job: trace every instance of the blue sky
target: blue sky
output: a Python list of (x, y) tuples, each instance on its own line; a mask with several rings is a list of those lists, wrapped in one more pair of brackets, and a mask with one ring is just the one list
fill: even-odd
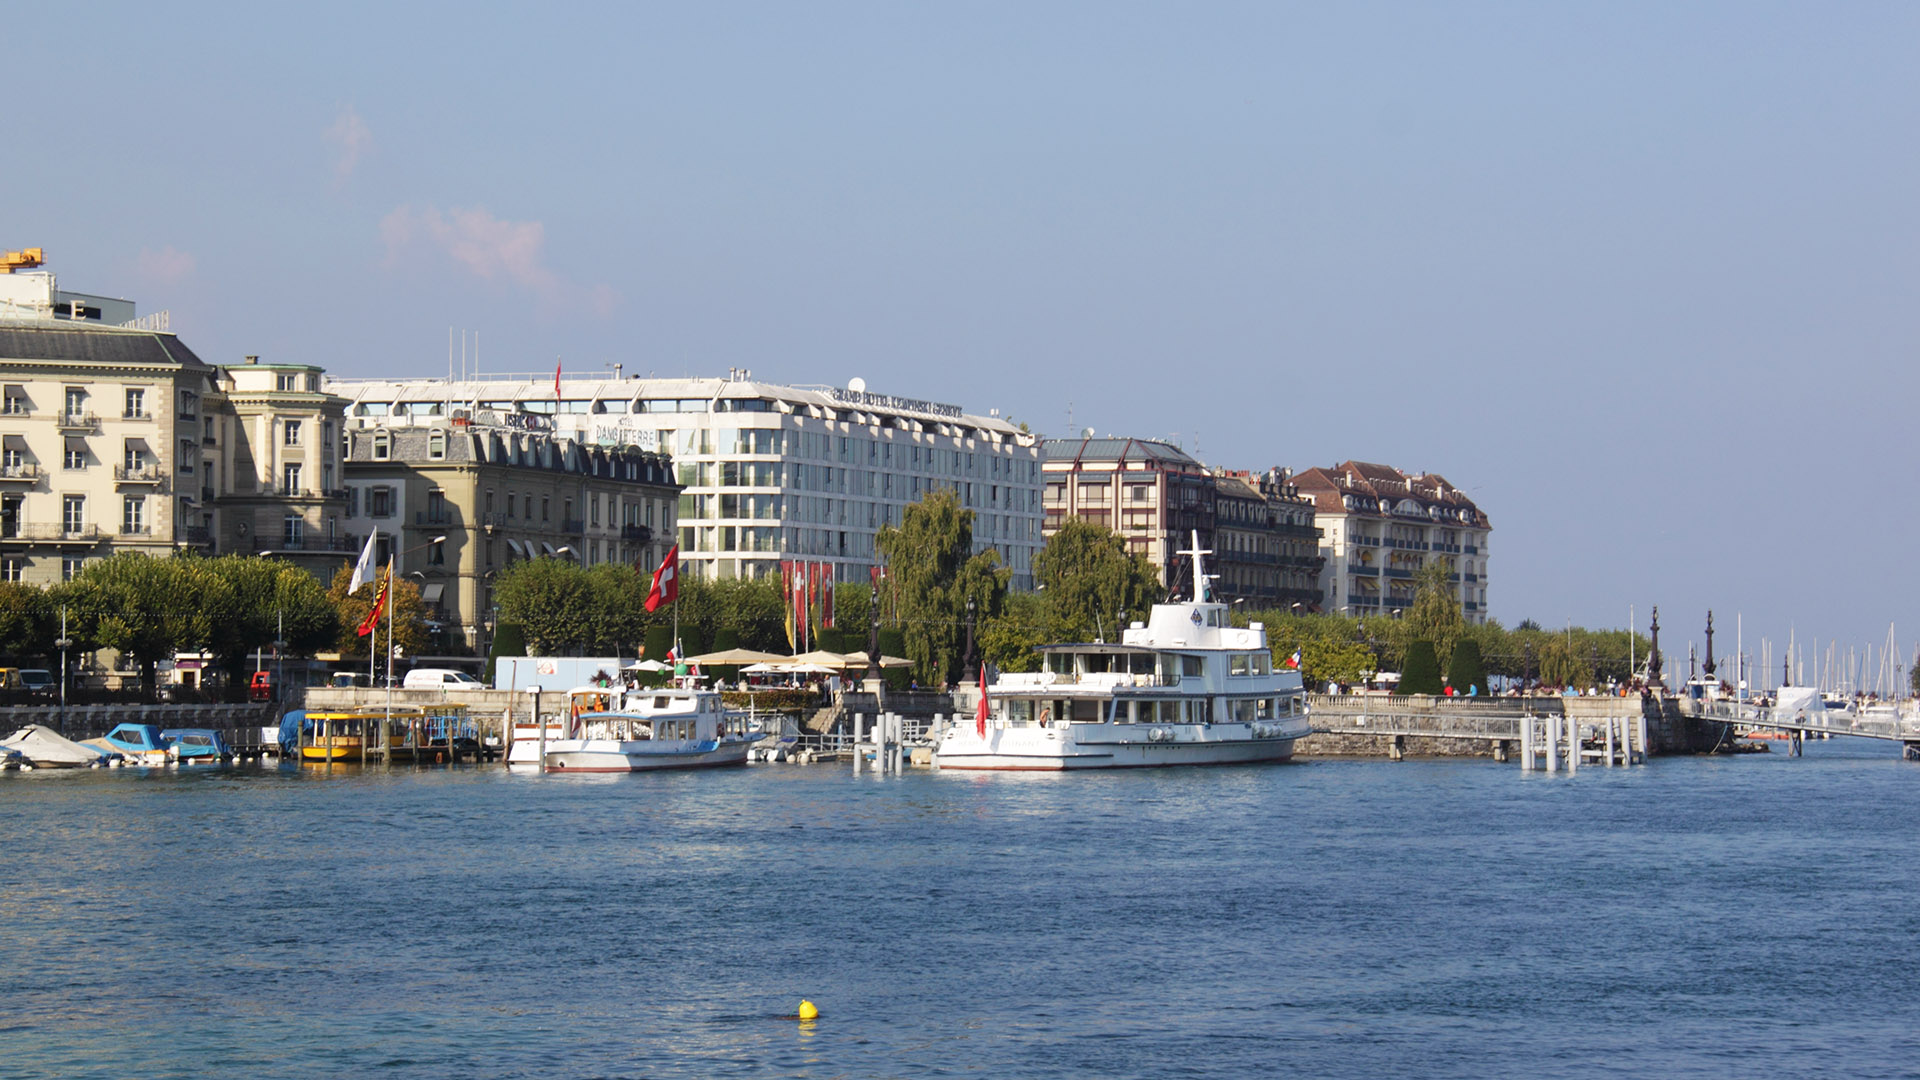
[(256, 353), (358, 375), (444, 372), (448, 327), (480, 332), (486, 368), (715, 374), (737, 366), (789, 383), (845, 383), (1005, 412), (1047, 430), (1173, 437), (1212, 463), (1251, 468), (1371, 460), (1446, 474), (1493, 516), (1492, 608), (1501, 619), (1619, 625), (1656, 602), (1681, 653), (1710, 606), (1758, 636), (1880, 643), (1890, 620), (1920, 625), (1910, 538), (1918, 534), (1911, 424), (1920, 276), (1920, 8), (1907, 4), (809, 5), (328, 5), (24, 7), (11, 11), (0, 247), (45, 246), (66, 288), (135, 297), (216, 362)]

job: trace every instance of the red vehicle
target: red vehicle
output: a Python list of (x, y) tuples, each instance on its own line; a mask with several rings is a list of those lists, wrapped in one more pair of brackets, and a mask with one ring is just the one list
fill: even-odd
[(253, 674), (249, 689), (249, 700), (255, 702), (265, 702), (273, 700), (274, 690), (271, 673), (266, 671), (257, 671)]

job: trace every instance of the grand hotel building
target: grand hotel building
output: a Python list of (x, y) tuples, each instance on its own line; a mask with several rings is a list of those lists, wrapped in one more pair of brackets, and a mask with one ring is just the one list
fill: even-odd
[(1309, 469), (1295, 476), (1297, 490), (1315, 501), (1315, 519), (1323, 531), (1327, 609), (1353, 615), (1392, 614), (1414, 605), (1416, 573), (1430, 561), (1445, 565), (1466, 621), (1477, 624), (1487, 621), (1490, 519), (1467, 495), (1436, 474), (1406, 474), (1391, 466), (1351, 461), (1336, 466)]
[(1032, 588), (1032, 559), (1041, 544), (1040, 440), (997, 416), (968, 415), (955, 406), (867, 392), (857, 379), (849, 389), (788, 386), (756, 381), (745, 371), (731, 371), (726, 378), (608, 378), (521, 375), (459, 380), (332, 381), (329, 388), (348, 399), (347, 423), (354, 430), (417, 426), (459, 417), (490, 426), (510, 424), (607, 449), (627, 447), (670, 455), (681, 486), (675, 523), (685, 573), (715, 579), (773, 577), (784, 559), (831, 563), (838, 581), (865, 581), (877, 558), (874, 542), (881, 525), (899, 523), (905, 507), (935, 488), (952, 488), (975, 514), (974, 547), (997, 550), (1017, 589)]

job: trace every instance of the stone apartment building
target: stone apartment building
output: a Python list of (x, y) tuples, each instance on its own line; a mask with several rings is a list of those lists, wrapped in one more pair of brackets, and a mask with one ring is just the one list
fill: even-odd
[(1489, 518), (1467, 495), (1436, 474), (1410, 475), (1390, 466), (1348, 460), (1337, 466), (1308, 469), (1295, 477), (1299, 491), (1315, 500), (1316, 518), (1326, 534), (1321, 550), (1326, 559), (1327, 609), (1355, 615), (1392, 613), (1411, 607), (1415, 596), (1414, 574), (1431, 559), (1446, 565), (1467, 621), (1482, 624), (1488, 617)]
[(486, 649), (495, 622), (493, 582), (500, 570), (524, 558), (566, 558), (588, 566), (615, 561), (651, 570), (675, 543), (678, 487), (669, 457), (634, 446), (603, 447), (553, 433), (534, 420), (428, 414), (358, 418), (345, 437), (345, 534), (355, 550), (377, 530), (376, 553), (382, 564), (393, 555), (398, 576), (414, 579), (441, 635), (436, 652), (455, 653)]

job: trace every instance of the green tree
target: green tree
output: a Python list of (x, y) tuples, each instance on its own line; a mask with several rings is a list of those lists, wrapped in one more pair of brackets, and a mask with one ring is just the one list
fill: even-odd
[(501, 621), (520, 625), (532, 655), (550, 656), (579, 651), (595, 636), (602, 612), (587, 572), (572, 561), (555, 558), (540, 558), (517, 561), (496, 575), (495, 594)]
[(58, 633), (59, 624), (57, 607), (51, 604), (45, 591), (37, 587), (17, 582), (0, 582), (0, 656), (11, 658), (37, 657), (48, 654)]
[(256, 650), (272, 648), (275, 641), (284, 641), (287, 654), (305, 657), (337, 643), (340, 633), (338, 609), (312, 574), (283, 561), (253, 556), (229, 555), (209, 560), (194, 560), (227, 585), (225, 609), (217, 612), (209, 645), (217, 665), (226, 672), (229, 689), (245, 686), (249, 660)]
[(135, 552), (124, 552), (86, 564), (79, 575), (59, 591), (58, 598), (70, 606), (79, 619), (75, 639), (99, 648), (110, 648), (132, 657), (139, 665), (143, 696), (151, 702), (157, 690), (157, 664), (181, 651), (197, 651), (207, 647), (214, 634), (216, 621), (232, 608), (231, 586), (208, 569), (207, 560), (189, 557), (158, 558)]
[(1455, 646), (1464, 631), (1465, 623), (1458, 598), (1450, 578), (1451, 572), (1445, 563), (1435, 560), (1421, 567), (1415, 576), (1417, 593), (1413, 606), (1405, 615), (1406, 630), (1412, 639), (1430, 641), (1440, 665), (1445, 666), (1450, 660)]
[[(426, 652), (429, 640), (426, 627), (426, 612), (417, 586), (404, 578), (398, 580), (391, 592), (391, 613), (383, 615), (366, 636), (359, 635), (356, 630), (370, 612), (377, 593), (377, 582), (385, 572), (362, 584), (358, 590), (349, 591), (353, 569), (343, 565), (335, 575), (326, 596), (336, 609), (339, 626), (338, 649), (345, 658), (384, 657), (390, 642), (397, 648), (397, 657), (418, 656)], [(383, 676), (387, 673), (382, 669), (376, 673)]]
[(1011, 592), (1005, 597), (1000, 612), (981, 629), (978, 641), (982, 657), (1000, 671), (1031, 672), (1040, 670), (1041, 656), (1035, 649), (1051, 641), (1047, 629), (1050, 617), (1041, 596), (1033, 593)]
[(1098, 635), (1117, 642), (1127, 621), (1145, 619), (1162, 593), (1155, 571), (1142, 556), (1127, 550), (1124, 539), (1105, 527), (1076, 518), (1067, 519), (1034, 558), (1034, 574), (1041, 588), (1048, 616), (1047, 633), (1053, 641), (1092, 641)]
[(1538, 659), (1540, 680), (1547, 685), (1582, 688), (1592, 685), (1592, 672), (1585, 658), (1568, 639), (1567, 635), (1548, 633), (1541, 644)]
[(997, 552), (990, 550), (971, 555), (973, 512), (962, 508), (956, 492), (943, 488), (931, 491), (905, 510), (900, 527), (883, 526), (875, 542), (896, 587), (907, 658), (914, 660), (916, 676), (929, 686), (960, 678), (963, 661), (968, 599), (973, 600), (976, 628), (990, 622), (999, 614), (1009, 572), (999, 567)]
[(1443, 689), (1440, 667), (1433, 643), (1421, 639), (1412, 641), (1407, 650), (1406, 659), (1398, 689), (1399, 694), (1440, 694)]
[(491, 684), (494, 677), (497, 659), (501, 657), (514, 657), (526, 655), (526, 644), (523, 632), (517, 624), (507, 623), (497, 623), (489, 648), (488, 662), (485, 674), (487, 683)]
[(1464, 695), (1476, 687), (1480, 694), (1488, 693), (1487, 673), (1481, 658), (1478, 640), (1471, 636), (1463, 636), (1456, 646), (1448, 666), (1448, 680), (1458, 694)]

